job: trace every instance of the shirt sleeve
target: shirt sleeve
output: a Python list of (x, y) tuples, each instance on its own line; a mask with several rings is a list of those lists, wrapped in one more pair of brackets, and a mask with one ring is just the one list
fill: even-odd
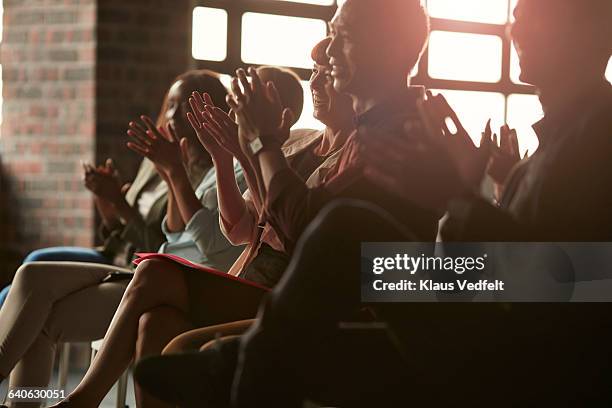
[(174, 232), (170, 231), (169, 230), (167, 226), (167, 215), (165, 215), (162, 222), (161, 227), (161, 229), (165, 236), (168, 243), (174, 243), (180, 240), (183, 233), (182, 231), (178, 231)]
[(265, 206), (267, 221), (271, 224), (287, 251), (292, 252), (299, 238), (306, 227), (318, 213), (332, 198), (331, 193), (324, 187), (308, 188), (304, 181), (290, 168), (286, 168), (275, 175), (271, 180)]

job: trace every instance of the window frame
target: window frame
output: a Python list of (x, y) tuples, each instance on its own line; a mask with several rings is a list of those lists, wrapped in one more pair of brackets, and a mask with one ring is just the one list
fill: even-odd
[[(502, 69), (500, 81), (492, 83), (483, 82), (439, 79), (430, 77), (428, 68), (429, 50), (426, 49), (419, 63), (418, 74), (412, 78), (412, 84), (421, 85), (429, 89), (443, 89), (461, 91), (490, 92), (503, 94), (505, 101), (504, 105), (505, 121), (508, 117), (508, 96), (515, 94), (535, 94), (535, 88), (529, 84), (514, 83), (511, 78), (511, 41), (506, 34), (510, 24), (512, 2), (508, 0), (508, 21), (504, 24), (497, 24), (465, 21), (437, 18), (431, 18), (431, 31), (435, 30), (459, 33), (493, 35), (502, 39)], [(258, 65), (245, 63), (241, 58), (242, 17), (244, 13), (250, 12), (295, 17), (311, 18), (330, 21), (337, 10), (337, 4), (327, 6), (274, 0), (196, 0), (194, 7), (198, 6), (225, 9), (228, 14), (228, 25), (227, 56), (225, 61), (218, 62), (193, 59), (197, 67), (212, 69), (224, 74), (233, 74), (237, 68)], [(304, 80), (308, 80), (311, 74), (309, 69), (290, 67)]]

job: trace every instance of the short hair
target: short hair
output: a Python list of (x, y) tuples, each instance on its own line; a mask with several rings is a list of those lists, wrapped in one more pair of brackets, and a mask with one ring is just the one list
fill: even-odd
[(257, 69), (257, 72), (264, 83), (271, 81), (275, 86), (278, 91), (283, 107), (291, 110), (294, 116), (295, 123), (298, 120), (302, 113), (304, 102), (304, 91), (300, 81), (300, 77), (293, 71), (289, 69), (273, 66), (262, 66)]
[[(171, 86), (180, 81), (183, 83), (183, 88), (187, 93), (184, 97), (186, 101), (193, 91), (205, 92), (210, 95), (215, 105), (225, 111), (229, 113), (229, 108), (226, 101), (227, 90), (220, 80), (221, 74), (211, 70), (202, 69), (198, 70), (190, 70), (176, 77), (172, 82)], [(157, 125), (161, 127), (165, 127), (165, 113), (168, 107), (168, 101), (169, 89), (165, 95), (160, 112), (158, 116)], [(188, 119), (182, 118), (186, 121)]]
[(331, 36), (326, 38), (317, 43), (313, 48), (311, 53), (311, 57), (314, 62), (319, 65), (329, 65), (329, 58), (327, 54), (327, 49), (332, 40)]
[(350, 3), (360, 6), (360, 11), (364, 13), (361, 17), (371, 23), (363, 27), (372, 35), (376, 35), (383, 41), (388, 41), (392, 38), (402, 49), (412, 52), (407, 54), (409, 67), (410, 70), (416, 65), (428, 43), (430, 28), (430, 21), (429, 16), (421, 0), (346, 0)]

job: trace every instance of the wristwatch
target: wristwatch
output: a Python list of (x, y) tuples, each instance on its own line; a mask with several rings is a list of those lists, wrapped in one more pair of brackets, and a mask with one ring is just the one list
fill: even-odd
[(252, 154), (256, 155), (263, 150), (264, 145), (259, 137), (258, 137), (248, 143)]
[(257, 137), (249, 142), (249, 146), (251, 153), (255, 156), (260, 153), (267, 148), (274, 147), (278, 147), (278, 148), (282, 147), (281, 143), (278, 140), (276, 136), (268, 135), (270, 136)]

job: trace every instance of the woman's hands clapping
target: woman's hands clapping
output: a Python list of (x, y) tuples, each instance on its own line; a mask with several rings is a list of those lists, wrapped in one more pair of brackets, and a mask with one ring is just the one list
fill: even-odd
[(124, 195), (126, 188), (122, 184), (118, 172), (115, 168), (112, 159), (107, 159), (104, 165), (94, 167), (90, 164), (83, 163), (84, 174), (83, 178), (85, 187), (98, 197), (111, 204), (115, 205), (123, 200)]
[(193, 92), (189, 100), (192, 111), (187, 114), (188, 119), (202, 145), (204, 146), (211, 156), (214, 162), (219, 163), (232, 160), (232, 156), (235, 157), (242, 163), (245, 158), (240, 147), (238, 136), (238, 126), (227, 113), (215, 106), (209, 94), (205, 93)]
[(170, 125), (165, 128), (156, 127), (151, 119), (146, 116), (141, 116), (141, 122), (133, 121), (129, 123), (129, 129), (127, 133), (133, 141), (127, 143), (128, 148), (152, 161), (163, 176), (167, 176), (175, 171), (185, 169), (184, 165), (189, 162), (189, 155), (188, 142), (186, 138), (179, 139)]
[(228, 104), (235, 114), (239, 128), (239, 140), (243, 151), (247, 156), (251, 154), (249, 143), (258, 138), (264, 143), (274, 143), (280, 147), (287, 140), (294, 117), (290, 109), (283, 108), (279, 94), (274, 84), (270, 80), (265, 85), (254, 68), (249, 68), (248, 73), (252, 80), (249, 84), (246, 72), (242, 69), (237, 70), (237, 76), (232, 81), (232, 94), (227, 97)]

